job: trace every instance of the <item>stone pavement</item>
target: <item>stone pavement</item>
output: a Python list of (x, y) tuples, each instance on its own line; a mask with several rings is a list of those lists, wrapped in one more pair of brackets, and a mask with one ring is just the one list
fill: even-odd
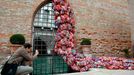
[(98, 69), (94, 68), (89, 71), (87, 72), (74, 73), (60, 74), (55, 74), (58, 75), (134, 75), (134, 70), (114, 70), (102, 69)]

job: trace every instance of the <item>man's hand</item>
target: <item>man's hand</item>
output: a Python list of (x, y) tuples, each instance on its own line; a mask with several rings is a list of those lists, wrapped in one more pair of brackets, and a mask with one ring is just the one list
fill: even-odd
[(35, 50), (35, 54), (33, 55), (33, 59), (37, 58), (37, 57), (39, 53), (39, 51), (37, 50)]
[(37, 49), (35, 52), (35, 55), (38, 55), (39, 53), (39, 51)]

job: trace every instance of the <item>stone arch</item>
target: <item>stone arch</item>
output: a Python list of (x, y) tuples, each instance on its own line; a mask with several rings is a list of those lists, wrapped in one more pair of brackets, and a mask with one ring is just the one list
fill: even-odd
[(33, 11), (32, 15), (33, 13), (32, 18), (32, 23), (33, 25), (33, 21), (35, 16), (37, 12), (41, 7), (45, 5), (51, 1), (53, 0), (43, 0), (38, 3), (37, 2), (39, 0), (34, 1), (36, 2), (33, 6), (35, 7), (33, 10)]

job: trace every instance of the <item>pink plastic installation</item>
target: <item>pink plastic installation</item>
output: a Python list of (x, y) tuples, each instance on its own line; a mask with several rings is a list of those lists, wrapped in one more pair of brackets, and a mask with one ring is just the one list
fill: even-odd
[(62, 56), (64, 60), (73, 70), (78, 71), (87, 71), (91, 68), (99, 68), (116, 69), (134, 69), (134, 61), (132, 60), (127, 59), (123, 58), (113, 57), (97, 57), (99, 58), (93, 57), (83, 57), (82, 54), (78, 53), (74, 50), (75, 44), (74, 45), (75, 41), (74, 37), (75, 29), (75, 23), (74, 14), (71, 7), (70, 6), (69, 2), (67, 1), (69, 0), (54, 0), (52, 1), (53, 5), (54, 12), (55, 18), (55, 23), (58, 27), (57, 33), (56, 36), (56, 42), (54, 50), (54, 52)]

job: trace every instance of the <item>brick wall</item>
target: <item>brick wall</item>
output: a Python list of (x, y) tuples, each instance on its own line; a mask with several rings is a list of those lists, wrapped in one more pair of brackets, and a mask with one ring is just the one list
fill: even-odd
[(76, 32), (77, 32), (76, 34), (78, 42), (79, 45), (79, 43), (81, 38), (87, 37), (92, 39), (92, 49), (91, 53), (95, 54), (102, 56), (102, 55), (109, 56), (123, 56), (121, 51), (120, 53), (120, 49), (121, 50), (125, 48), (130, 48), (131, 46), (131, 40), (130, 25), (128, 19), (129, 19), (128, 14), (128, 4), (127, 0), (71, 0), (71, 3), (75, 13), (76, 21)]
[[(121, 56), (119, 50), (123, 49), (124, 48), (130, 48), (131, 44), (130, 35), (130, 25), (128, 19), (128, 7), (127, 0), (69, 0), (71, 4), (75, 14), (76, 22), (76, 38), (78, 43), (78, 45), (81, 38), (88, 37), (92, 39), (92, 50), (91, 52), (96, 55), (112, 55)], [(0, 0), (0, 31), (1, 29), (0, 36), (0, 45), (4, 45), (8, 43), (9, 42), (9, 38), (12, 34), (16, 33), (20, 33), (25, 35), (27, 41), (31, 41), (31, 33), (32, 21), (34, 13), (36, 10), (40, 5), (43, 1), (44, 4), (46, 0)]]
[[(0, 0), (0, 32), (1, 30), (0, 35), (0, 46), (4, 46), (8, 44), (6, 43), (9, 43), (9, 37), (13, 34), (19, 33), (20, 34), (24, 34), (25, 38), (26, 36), (26, 41), (29, 42), (31, 42), (32, 24), (32, 19), (34, 15), (34, 13), (38, 7), (41, 3), (47, 1), (45, 0)], [(0, 49), (1, 51), (1, 47)]]
[(130, 20), (129, 20), (131, 24), (131, 36), (132, 46), (132, 50), (134, 54), (134, 13), (133, 15), (134, 11), (134, 0), (128, 0), (128, 5), (129, 3), (128, 7), (129, 5), (129, 12)]

